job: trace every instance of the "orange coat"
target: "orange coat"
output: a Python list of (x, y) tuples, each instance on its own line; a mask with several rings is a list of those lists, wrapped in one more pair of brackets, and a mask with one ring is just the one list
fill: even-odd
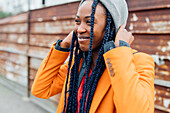
[[(138, 52), (128, 47), (119, 47), (109, 51), (104, 54), (105, 64), (106, 62), (106, 68), (98, 83), (92, 102), (90, 110), (90, 113), (154, 113), (154, 62), (152, 57), (144, 53)], [(47, 99), (50, 97), (59, 93), (62, 93), (61, 96), (57, 111), (57, 113), (61, 113), (63, 109), (64, 103), (64, 87), (65, 80), (67, 73), (67, 64), (64, 63), (68, 56), (70, 52), (65, 52), (59, 51), (54, 48), (55, 44), (54, 43), (47, 57), (43, 60), (35, 78), (32, 88), (32, 94), (37, 97)]]

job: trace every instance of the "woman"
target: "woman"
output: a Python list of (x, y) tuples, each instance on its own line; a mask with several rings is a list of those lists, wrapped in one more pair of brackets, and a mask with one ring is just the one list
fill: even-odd
[[(57, 111), (57, 113), (117, 113), (154, 113), (154, 60), (148, 55), (129, 48), (134, 39), (131, 33), (127, 31), (124, 27), (126, 23), (128, 15), (127, 3), (123, 0), (83, 0), (80, 4), (75, 20), (75, 29), (63, 40), (59, 40), (52, 46), (48, 56), (43, 61), (37, 73), (32, 89), (32, 94), (40, 98), (47, 99), (52, 96), (62, 92)], [(70, 53), (69, 63), (64, 64), (64, 63)]]

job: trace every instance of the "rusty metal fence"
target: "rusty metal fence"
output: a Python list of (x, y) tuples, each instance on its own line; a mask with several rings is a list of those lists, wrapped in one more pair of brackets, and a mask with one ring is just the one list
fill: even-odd
[[(29, 97), (29, 92), (38, 68), (42, 60), (48, 53), (51, 45), (58, 39), (63, 39), (74, 27), (74, 20), (75, 16), (78, 6), (79, 2), (74, 2), (67, 4), (49, 7), (30, 11), (30, 22), (28, 22), (28, 13), (24, 13), (13, 16), (8, 18), (0, 19), (0, 75), (15, 82), (28, 89), (27, 92)], [(155, 79), (155, 112), (159, 113), (166, 112), (170, 112), (170, 0), (142, 0), (144, 1), (136, 0), (127, 0), (129, 8), (129, 16), (128, 23), (126, 28), (134, 34), (135, 40), (133, 44), (132, 43), (132, 48), (136, 49), (139, 51), (144, 52), (150, 54), (154, 58), (156, 66), (155, 71), (156, 74)], [(60, 95), (50, 98), (54, 103), (58, 103)]]

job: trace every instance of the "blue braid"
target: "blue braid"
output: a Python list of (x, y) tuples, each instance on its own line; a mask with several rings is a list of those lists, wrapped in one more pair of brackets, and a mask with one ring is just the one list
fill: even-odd
[(83, 54), (83, 53), (80, 49), (79, 54), (77, 60), (77, 64), (75, 69), (77, 70), (75, 70), (76, 74), (74, 85), (75, 89), (74, 87), (73, 98), (73, 106), (74, 110), (73, 108), (73, 113), (75, 113), (77, 109), (77, 99), (78, 85), (78, 81), (79, 77), (78, 72), (79, 71), (80, 59), (82, 58)]
[[(105, 31), (105, 35), (99, 52), (97, 62), (96, 60), (96, 65), (93, 70), (89, 78), (89, 75), (91, 62), (92, 56), (92, 49), (93, 37), (94, 19), (95, 10), (98, 3), (98, 0), (94, 0), (92, 7), (91, 22), (91, 28), (90, 41), (88, 55), (86, 60), (87, 60), (85, 79), (85, 83), (83, 87), (83, 95), (80, 101), (80, 108), (79, 112), (82, 113), (89, 113), (92, 101), (97, 85), (97, 84), (105, 69), (105, 62), (103, 57), (104, 51), (104, 45), (107, 41), (114, 40), (115, 36), (115, 31), (114, 29), (115, 27), (110, 14), (107, 10), (107, 19)], [(67, 112), (65, 113), (75, 113), (77, 109), (77, 100), (78, 82), (78, 73), (79, 69), (80, 61), (83, 55), (83, 53), (79, 48), (78, 40), (75, 33), (73, 33), (72, 43), (71, 44), (70, 57), (68, 65), (68, 71), (65, 86), (65, 96), (63, 113)], [(72, 68), (71, 67), (71, 63), (73, 58), (73, 55), (74, 43), (76, 40), (76, 47), (74, 59), (74, 64)], [(69, 90), (70, 91), (67, 91), (67, 87), (69, 75), (70, 68), (71, 68), (70, 79)], [(66, 99), (67, 92), (70, 92), (69, 93), (68, 102), (66, 102), (67, 98)], [(85, 107), (86, 104), (86, 109)], [(87, 98), (87, 102), (86, 100)]]
[[(112, 21), (112, 23), (110, 29), (111, 33), (110, 31), (110, 36), (108, 41), (115, 41), (116, 33), (114, 22)], [(112, 20), (114, 19), (110, 19)]]
[[(99, 72), (98, 77), (97, 75), (92, 86), (91, 90), (89, 92), (88, 99), (87, 100), (86, 113), (89, 113), (90, 109), (90, 108), (94, 94), (95, 90), (96, 90), (97, 84), (105, 69), (105, 65), (102, 65), (100, 69), (101, 70), (97, 72)], [(102, 63), (106, 63), (104, 62), (102, 61)]]
[(69, 87), (69, 92), (68, 103), (66, 113), (67, 111), (67, 113), (72, 111), (74, 109), (72, 105), (73, 103), (72, 96), (73, 98), (74, 89), (74, 85), (73, 85), (75, 81), (76, 75), (75, 77), (76, 73), (75, 75), (76, 71), (75, 68), (76, 70), (76, 64), (77, 66), (76, 62), (77, 64), (77, 57), (78, 49), (79, 45), (77, 40), (76, 42), (76, 48), (74, 58), (74, 64), (71, 70), (70, 82)]
[(69, 75), (69, 73), (71, 65), (73, 55), (74, 43), (76, 39), (76, 35), (74, 31), (73, 33), (71, 45), (71, 49), (70, 47), (71, 51), (70, 49), (71, 53), (70, 51), (70, 57), (68, 65), (68, 70), (65, 84), (65, 92), (64, 105), (63, 113), (65, 113), (66, 105), (66, 101), (67, 97), (66, 97), (68, 90), (67, 92), (67, 87)]
[(89, 79), (88, 85), (87, 90), (88, 88), (89, 94), (87, 100), (86, 113), (88, 113), (90, 109), (91, 104), (93, 97), (98, 81), (103, 73), (103, 72), (105, 69), (105, 64), (103, 56), (104, 52), (104, 45), (109, 38), (110, 36), (110, 32), (111, 18), (108, 18), (111, 16), (109, 12), (107, 14), (107, 21), (105, 30), (105, 34), (102, 44), (101, 48), (99, 52), (97, 62), (96, 60), (96, 65)]
[[(66, 109), (67, 107), (66, 112), (67, 113), (75, 113), (77, 109), (77, 98), (78, 84), (77, 85), (78, 81), (78, 73), (80, 61), (81, 57), (82, 59), (83, 53), (80, 49), (79, 51), (79, 46), (78, 40), (76, 37), (76, 46), (74, 58), (74, 64), (71, 70), (70, 77), (69, 92), (68, 102), (66, 103), (68, 103)], [(79, 55), (78, 53), (79, 52)]]
[(80, 100), (80, 113), (83, 113), (84, 111), (86, 99), (87, 93), (87, 91), (85, 91), (87, 86), (86, 82), (87, 83), (90, 70), (91, 61), (92, 55), (92, 50), (93, 36), (94, 21), (94, 18), (96, 17), (94, 17), (97, 4), (98, 4), (98, 0), (94, 0), (93, 4), (92, 5), (91, 23), (91, 27), (90, 40), (88, 55), (87, 59), (86, 72), (85, 77), (86, 75), (85, 81), (85, 85), (84, 83), (83, 90), (83, 95), (81, 99)]
[(81, 52), (78, 54), (79, 45), (78, 40), (77, 38), (76, 42), (77, 41), (76, 45), (75, 56), (75, 60), (74, 75), (74, 79), (73, 84), (74, 82), (73, 86), (72, 95), (71, 93), (72, 97), (72, 101), (71, 99), (72, 105), (72, 111), (73, 113), (76, 112), (76, 107), (77, 109), (76, 105), (77, 107), (77, 97), (75, 101), (75, 97), (73, 96), (77, 96), (78, 84), (77, 85), (78, 81), (78, 71), (81, 57), (80, 59), (81, 54), (82, 56)]
[[(103, 45), (105, 44), (107, 40), (108, 40), (110, 35), (109, 36), (110, 30), (110, 26), (111, 22), (110, 24), (111, 21), (108, 17), (107, 20), (105, 31), (105, 34), (102, 44)], [(98, 60), (97, 58), (96, 64), (103, 64), (101, 63), (102, 57), (100, 56), (103, 56), (104, 50), (104, 46), (100, 46), (102, 47), (101, 48), (98, 55)], [(93, 83), (93, 80), (95, 79), (92, 79), (96, 77), (94, 76), (90, 76), (88, 85), (87, 89), (91, 89), (89, 88), (91, 87), (89, 83)], [(92, 75), (96, 75), (98, 73), (94, 70), (100, 70), (98, 69), (102, 66), (99, 65), (96, 65), (93, 72), (92, 71)], [(107, 16), (110, 16), (110, 14), (109, 12)]]
[[(92, 73), (90, 77), (87, 85), (87, 90), (86, 88), (87, 92), (91, 87), (92, 83), (94, 82), (94, 78), (97, 76), (94, 76), (98, 74), (97, 71), (98, 70), (100, 70), (101, 66), (100, 65), (96, 65), (94, 68)], [(107, 40), (105, 39), (108, 39), (109, 35), (108, 31), (109, 33), (109, 29), (108, 29), (110, 25), (108, 24), (110, 24), (109, 21), (107, 21), (105, 30), (105, 34), (102, 44), (103, 46), (104, 44)], [(102, 57), (104, 52), (104, 48), (102, 45), (98, 55), (98, 60), (97, 58), (96, 64), (100, 64), (103, 65), (103, 63), (101, 63), (102, 58), (101, 55)]]

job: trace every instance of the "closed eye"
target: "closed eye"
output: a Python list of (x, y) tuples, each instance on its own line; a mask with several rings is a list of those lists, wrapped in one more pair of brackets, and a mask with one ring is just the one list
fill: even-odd
[(89, 25), (91, 25), (91, 21), (89, 20), (88, 20), (85, 22)]
[(86, 23), (91, 23), (91, 21), (89, 20), (87, 20)]
[(77, 19), (75, 21), (76, 24), (80, 24), (81, 21)]
[(75, 20), (75, 22), (80, 22), (80, 20)]

